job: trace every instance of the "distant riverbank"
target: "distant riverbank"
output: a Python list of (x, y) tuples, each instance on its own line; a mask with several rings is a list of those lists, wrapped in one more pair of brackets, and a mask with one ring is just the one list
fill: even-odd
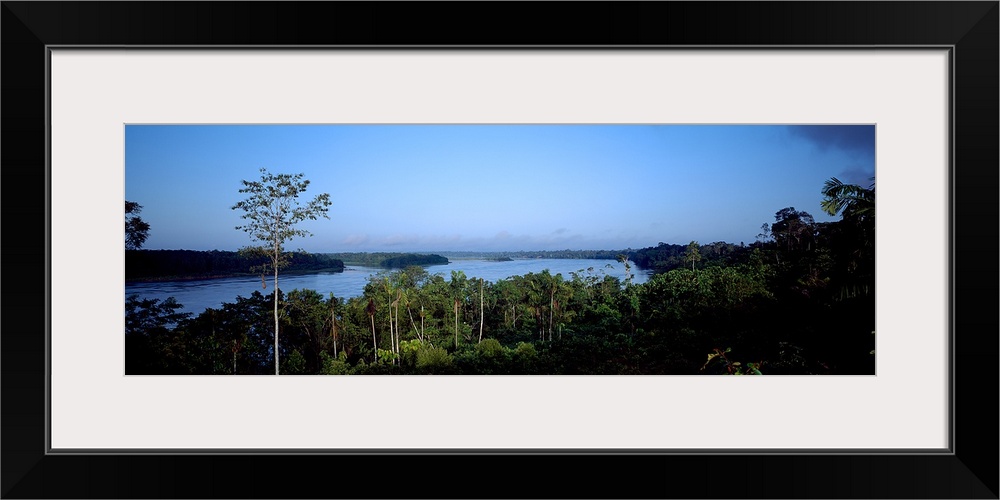
[[(162, 276), (135, 278), (130, 278), (126, 277), (125, 284), (136, 283), (150, 283), (181, 282), (200, 281), (221, 279), (242, 278), (260, 278), (262, 274), (245, 272), (241, 273), (231, 272), (233, 273), (225, 273), (198, 275), (166, 276)], [(280, 270), (279, 279), (289, 276), (295, 276), (322, 273), (340, 273), (345, 271), (346, 267), (336, 267), (332, 268), (325, 268), (306, 270)], [(270, 279), (273, 275), (273, 271), (269, 271), (264, 276), (265, 279)]]
[[(252, 254), (231, 251), (157, 250), (130, 250), (125, 252), (125, 282), (189, 281), (218, 278), (251, 277), (270, 273), (270, 258), (265, 254)], [(315, 272), (344, 270), (344, 262), (324, 254), (312, 254), (300, 252), (291, 252), (286, 255), (286, 264), (281, 268), (281, 273)]]
[[(181, 280), (131, 281), (126, 283), (125, 295), (137, 294), (140, 298), (162, 300), (172, 296), (183, 305), (182, 311), (197, 314), (210, 307), (217, 308), (226, 302), (234, 302), (237, 296), (248, 297), (257, 290), (266, 294), (272, 292), (272, 275), (265, 276), (266, 281), (263, 285), (258, 273), (243, 276)], [(481, 278), (490, 282), (547, 270), (553, 275), (562, 274), (564, 279), (571, 280), (574, 274), (584, 277), (590, 276), (602, 280), (608, 275), (624, 282), (626, 275), (623, 265), (615, 261), (599, 259), (514, 259), (502, 262), (479, 259), (457, 259), (446, 264), (425, 267), (429, 275), (440, 274), (447, 280), (451, 279), (453, 271), (463, 273), (468, 279)], [(346, 299), (362, 295), (371, 277), (392, 271), (384, 268), (351, 265), (332, 272), (315, 271), (293, 272), (282, 271), (279, 276), (279, 288), (285, 292), (297, 289), (315, 290), (324, 296), (331, 294)], [(634, 284), (642, 283), (651, 277), (651, 273), (633, 268), (631, 278)]]

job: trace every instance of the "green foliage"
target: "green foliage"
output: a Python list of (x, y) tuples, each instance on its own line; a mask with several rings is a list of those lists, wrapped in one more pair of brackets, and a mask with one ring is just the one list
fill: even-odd
[(331, 357), (327, 352), (323, 352), (320, 354), (321, 366), (320, 373), (324, 375), (343, 375), (351, 373), (351, 368), (347, 361), (347, 357), (346, 353), (341, 353), (341, 355), (336, 358)]
[(631, 258), (639, 267), (652, 270), (658, 273), (665, 272), (675, 268), (681, 267), (685, 264), (684, 257), (686, 246), (680, 245), (663, 243), (661, 242), (655, 247), (646, 248), (638, 250), (632, 253)]
[(399, 357), (394, 351), (378, 348), (377, 351), (377, 362), (380, 364), (394, 364)]
[(297, 348), (291, 352), (291, 353), (283, 362), (283, 371), (287, 374), (293, 375), (298, 374), (305, 374), (306, 360)]
[(498, 261), (526, 259), (573, 259), (616, 260), (618, 254), (623, 252), (619, 250), (575, 250), (566, 249), (562, 250), (499, 251), (495, 252), (483, 251), (450, 251), (446, 254), (450, 257), (461, 259), (465, 258)]
[(493, 358), (502, 357), (505, 353), (505, 349), (498, 340), (491, 338), (487, 338), (476, 345), (475, 350), (480, 356), (487, 358)]
[(322, 369), (320, 354), (333, 348), (331, 309), (333, 298), (326, 299), (318, 292), (306, 289), (302, 290), (296, 289), (290, 291), (283, 303), (282, 328), (284, 333), (281, 338), (282, 356), (292, 348), (298, 349), (306, 360), (306, 372), (317, 373)]
[(516, 347), (514, 352), (516, 356), (523, 358), (537, 358), (537, 351), (533, 344), (525, 342), (519, 342)]
[[(472, 325), (462, 322), (458, 326), (458, 330), (459, 345), (462, 345), (474, 342), (474, 331)], [(461, 318), (461, 311), (460, 316)]]
[[(156, 250), (127, 250), (125, 256), (125, 278), (129, 281), (144, 281), (260, 275), (268, 261), (268, 256), (258, 248), (253, 251), (234, 252), (230, 251)], [(323, 254), (309, 254), (301, 252), (287, 254), (287, 265), (283, 268), (288, 272), (331, 271), (343, 270), (344, 266), (343, 262), (329, 257)]]
[(126, 296), (125, 309), (125, 335), (147, 335), (190, 317), (191, 313), (181, 313), (177, 311), (183, 307), (173, 296), (163, 300), (155, 299), (140, 299), (137, 294)]
[(136, 250), (140, 249), (148, 237), (150, 226), (147, 222), (143, 221), (139, 215), (143, 207), (140, 204), (126, 200), (125, 205), (125, 250)]
[(874, 217), (875, 207), (875, 200), (874, 181), (867, 189), (857, 185), (846, 185), (834, 176), (825, 182), (822, 191), (824, 198), (820, 206), (827, 214), (834, 215), (843, 212), (845, 218), (861, 218)]
[(454, 353), (453, 358), (456, 369), (459, 373), (472, 374), (504, 374), (512, 372), (511, 362), (513, 351), (505, 347), (497, 339), (489, 338), (469, 348), (465, 348)]
[(439, 255), (404, 254), (404, 255), (384, 259), (379, 262), (379, 267), (392, 268), (405, 268), (410, 266), (444, 265), (449, 263), (448, 259)]
[(516, 346), (510, 353), (510, 364), (509, 369), (510, 373), (521, 374), (527, 374), (538, 373), (539, 367), (539, 355), (538, 351), (532, 343), (526, 342), (518, 342)]
[(821, 205), (825, 212), (831, 215), (842, 214), (842, 219), (829, 225), (825, 237), (832, 261), (830, 286), (835, 292), (834, 299), (840, 301), (866, 297), (874, 295), (875, 233), (875, 198), (874, 181), (867, 189), (856, 185), (844, 184), (836, 178), (832, 178), (825, 182), (822, 192), (825, 197)]
[(701, 260), (701, 256), (698, 242), (692, 240), (687, 247), (685, 255), (685, 260), (691, 263), (693, 271), (695, 263)]
[(447, 258), (436, 254), (422, 254), (391, 252), (339, 252), (323, 254), (328, 258), (342, 261), (351, 265), (397, 269), (401, 269), (412, 266), (444, 265), (450, 262)]
[(315, 220), (320, 217), (329, 218), (327, 212), (330, 205), (329, 195), (325, 193), (318, 195), (303, 206), (298, 203), (297, 199), (300, 194), (306, 191), (310, 181), (303, 179), (303, 174), (272, 174), (261, 167), (261, 179), (257, 181), (241, 181), (244, 187), (238, 192), (248, 194), (247, 198), (236, 203), (231, 209), (244, 211), (241, 217), (248, 222), (235, 228), (247, 232), (252, 240), (260, 242), (268, 249), (275, 248), (280, 255), (282, 244), (295, 237), (306, 236), (312, 234), (295, 226), (306, 220)]
[(131, 295), (126, 298), (125, 309), (125, 374), (146, 374), (193, 373), (192, 367), (187, 355), (188, 339), (174, 327), (178, 323), (190, 318), (190, 313), (177, 312), (182, 306), (172, 296), (162, 301), (155, 299), (140, 299), (135, 295)]
[(630, 286), (632, 283), (632, 266), (630, 261), (628, 255), (623, 253), (618, 255), (616, 257), (619, 262), (623, 264), (625, 272), (625, 280), (626, 286)]
[(408, 340), (400, 341), (399, 345), (400, 351), (399, 355), (403, 365), (409, 367), (415, 367), (418, 351), (425, 346), (419, 339)]
[(415, 367), (419, 373), (428, 374), (442, 374), (447, 373), (451, 370), (453, 362), (452, 356), (443, 348), (430, 346), (420, 348), (417, 352)]
[(701, 372), (706, 370), (710, 373), (719, 373), (731, 375), (762, 375), (760, 368), (764, 362), (750, 362), (744, 363), (737, 361), (733, 361), (728, 358), (727, 354), (731, 352), (731, 348), (727, 348), (723, 350), (715, 348), (712, 353), (708, 353), (708, 359), (701, 368)]
[(400, 345), (400, 352), (403, 354), (408, 354), (412, 353), (415, 354), (419, 349), (423, 347), (423, 343), (417, 339), (413, 339), (411, 340), (402, 341), (398, 344)]

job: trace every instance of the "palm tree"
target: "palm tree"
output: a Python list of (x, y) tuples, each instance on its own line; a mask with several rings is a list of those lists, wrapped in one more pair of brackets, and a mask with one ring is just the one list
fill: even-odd
[(854, 219), (863, 220), (874, 216), (875, 206), (874, 177), (870, 178), (872, 184), (866, 189), (860, 186), (851, 184), (845, 184), (836, 177), (832, 177), (824, 183), (822, 193), (825, 197), (821, 204), (822, 209), (831, 216), (842, 212), (845, 219)]
[(875, 243), (875, 204), (874, 177), (870, 178), (872, 184), (867, 189), (857, 185), (845, 184), (835, 177), (825, 181), (822, 192), (825, 198), (821, 203), (822, 210), (831, 215), (842, 214), (842, 220), (837, 223), (837, 235), (835, 248), (843, 267), (843, 274), (838, 278), (841, 299), (872, 294), (874, 289)]

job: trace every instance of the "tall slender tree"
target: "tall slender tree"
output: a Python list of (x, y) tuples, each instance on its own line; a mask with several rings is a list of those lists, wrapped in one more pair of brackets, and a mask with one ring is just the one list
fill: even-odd
[(700, 261), (701, 257), (699, 249), (699, 245), (697, 241), (691, 241), (687, 247), (687, 250), (685, 254), (685, 259), (691, 262), (692, 266), (692, 272), (694, 269), (695, 262)]
[(388, 321), (390, 337), (390, 352), (396, 353), (396, 338), (398, 334), (396, 331), (398, 328), (398, 313), (397, 316), (396, 326), (394, 326), (393, 315), (393, 308), (398, 304), (398, 300), (395, 299), (396, 293), (396, 289), (395, 285), (390, 278), (391, 277), (387, 275), (383, 277), (383, 289), (387, 296)]
[(283, 247), (286, 242), (296, 237), (310, 236), (311, 232), (295, 227), (304, 220), (315, 220), (320, 217), (329, 219), (327, 212), (330, 205), (329, 194), (325, 193), (316, 196), (304, 206), (299, 204), (297, 196), (306, 191), (310, 181), (303, 179), (304, 174), (272, 174), (261, 167), (261, 179), (256, 181), (242, 180), (243, 188), (238, 192), (248, 194), (247, 198), (235, 204), (231, 209), (244, 211), (241, 217), (248, 222), (235, 228), (248, 233), (252, 241), (259, 242), (270, 258), (270, 266), (273, 270), (274, 308), (274, 352), (275, 374), (279, 375), (279, 323), (278, 300), (278, 273), (280, 268), (287, 264), (288, 260)]
[(484, 287), (484, 282), (483, 278), (480, 278), (480, 320), (479, 337), (478, 342), (481, 343), (482, 342), (482, 338), (484, 322), (484, 295), (483, 291)]
[(377, 362), (377, 345), (375, 325), (374, 320), (374, 316), (376, 311), (376, 307), (373, 298), (369, 298), (369, 301), (366, 310), (371, 322), (371, 326), (373, 339), (373, 363)]

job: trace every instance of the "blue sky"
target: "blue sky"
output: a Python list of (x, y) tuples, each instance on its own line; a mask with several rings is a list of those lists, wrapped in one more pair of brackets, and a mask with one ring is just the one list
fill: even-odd
[(144, 249), (234, 250), (252, 243), (247, 234), (234, 228), (244, 222), (232, 206), (243, 198), (241, 180), (259, 180), (261, 167), (272, 173), (302, 173), (311, 183), (299, 199), (303, 204), (321, 192), (330, 194), (329, 218), (301, 224), (314, 236), (291, 240), (285, 248), (319, 252), (384, 251), (476, 251), (640, 248), (665, 243), (753, 242), (763, 223), (773, 223), (775, 212), (788, 206), (811, 213), (817, 221), (835, 220), (820, 211), (822, 184), (831, 177), (868, 187), (875, 168), (875, 126), (670, 125), (127, 125), (125, 129), (125, 199), (144, 206), (140, 215), (151, 227)]

